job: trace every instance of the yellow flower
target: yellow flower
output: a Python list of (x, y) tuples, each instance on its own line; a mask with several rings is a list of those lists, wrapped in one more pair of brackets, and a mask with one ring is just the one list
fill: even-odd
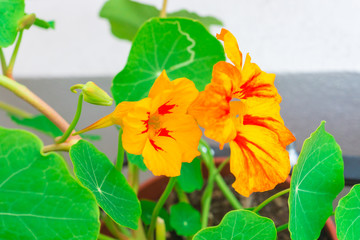
[(194, 115), (200, 126), (205, 127), (205, 135), (219, 142), (221, 149), (225, 143), (230, 142), (231, 153), (230, 160), (230, 168), (236, 179), (233, 186), (240, 194), (247, 196), (256, 191), (266, 191), (272, 189), (279, 183), (285, 181), (290, 169), (289, 157), (285, 147), (296, 139), (286, 127), (280, 115), (280, 105), (281, 99), (274, 85), (275, 75), (263, 72), (256, 64), (252, 63), (248, 54), (243, 65), (242, 60), (242, 55), (235, 38), (229, 31), (223, 29), (217, 38), (224, 41), (225, 52), (234, 65), (226, 62), (218, 62), (213, 69), (213, 77), (211, 82), (189, 108), (189, 113)]
[(122, 139), (124, 148), (127, 152), (138, 155), (143, 154), (145, 166), (156, 175), (165, 175), (171, 177), (180, 175), (180, 171), (182, 162), (191, 162), (195, 157), (199, 155), (197, 148), (202, 133), (193, 117), (187, 113), (188, 107), (198, 96), (198, 92), (193, 82), (185, 78), (182, 78), (170, 81), (164, 70), (156, 80), (149, 93), (148, 97), (137, 102), (123, 102), (118, 105), (114, 112), (103, 118), (80, 132), (82, 132), (115, 124), (120, 125), (123, 129)]

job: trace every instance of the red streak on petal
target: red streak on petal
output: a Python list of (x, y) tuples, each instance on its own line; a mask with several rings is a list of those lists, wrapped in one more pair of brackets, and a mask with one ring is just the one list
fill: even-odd
[(160, 151), (158, 150), (165, 151), (163, 149), (155, 144), (154, 140), (150, 139), (149, 140), (150, 142), (156, 151)]
[(146, 128), (145, 130), (141, 132), (141, 134), (146, 133), (148, 131), (149, 127), (150, 112), (147, 112), (148, 117), (147, 120), (142, 120), (142, 121), (144, 124)]
[(170, 137), (171, 138), (175, 140), (169, 133), (173, 131), (170, 131), (165, 128), (161, 128), (159, 131), (158, 136)]
[(172, 113), (169, 111), (174, 108), (176, 105), (177, 104), (168, 105), (169, 101), (159, 107), (158, 109), (158, 113), (161, 115)]

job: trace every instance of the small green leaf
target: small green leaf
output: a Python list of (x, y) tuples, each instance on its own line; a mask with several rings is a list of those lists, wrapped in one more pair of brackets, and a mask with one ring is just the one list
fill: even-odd
[(12, 130), (0, 128), (0, 239), (74, 239), (93, 240), (97, 239), (100, 227), (99, 218), (99, 210), (95, 200), (91, 193), (80, 185), (70, 174), (67, 169), (65, 162), (58, 154), (52, 153), (44, 155), (40, 152), (43, 146), (40, 140), (32, 134), (22, 130)]
[[(22, 117), (11, 114), (9, 114), (10, 117), (12, 121), (13, 121), (19, 125), (28, 127), (39, 131), (45, 134), (54, 138), (60, 136), (64, 135), (63, 134), (59, 128), (52, 122), (46, 117), (43, 115), (38, 115), (30, 117)], [(97, 141), (101, 139), (102, 138), (98, 135), (90, 134), (81, 134), (80, 136), (91, 141)]]
[(138, 221), (141, 215), (140, 204), (135, 193), (128, 184), (125, 178), (114, 166), (106, 156), (106, 155), (97, 150), (92, 144), (84, 140), (81, 140), (70, 148), (70, 157), (73, 163), (75, 175), (84, 186), (93, 192), (100, 207), (115, 221), (119, 224), (134, 229), (136, 229), (138, 225)]
[[(140, 203), (141, 203), (142, 213), (141, 218), (144, 223), (144, 224), (149, 225), (151, 222), (151, 217), (156, 204), (155, 202), (148, 200), (141, 200)], [(159, 215), (165, 222), (166, 227), (167, 231), (171, 231), (172, 229), (170, 225), (170, 217), (167, 211), (163, 208), (161, 208)]]
[(45, 29), (55, 29), (55, 22), (53, 21), (48, 21), (37, 18), (36, 17), (34, 24), (35, 26)]
[(147, 169), (147, 168), (143, 161), (143, 156), (141, 155), (137, 155), (131, 154), (126, 152), (126, 156), (128, 161), (134, 164), (139, 167), (142, 171), (146, 171)]
[(199, 21), (200, 22), (208, 29), (209, 29), (211, 25), (215, 25), (222, 26), (223, 24), (221, 21), (214, 17), (210, 16), (206, 16), (204, 17), (200, 16), (196, 13), (192, 12), (188, 12), (188, 11), (183, 9), (176, 12), (170, 13), (169, 12), (168, 17), (180, 17), (187, 18)]
[(201, 217), (199, 212), (189, 204), (182, 202), (175, 205), (171, 206), (170, 211), (170, 223), (172, 227), (176, 232), (179, 235), (185, 236), (189, 236), (193, 235), (201, 229)]
[(63, 134), (57, 126), (51, 122), (48, 118), (43, 115), (39, 115), (28, 118), (19, 117), (14, 115), (9, 114), (11, 119), (11, 120), (20, 125), (29, 127), (35, 129), (44, 133), (52, 137), (57, 137), (62, 135)]
[(335, 216), (337, 235), (340, 240), (356, 240), (360, 239), (360, 184), (358, 184), (353, 186), (349, 193), (340, 200), (336, 209)]
[(277, 234), (275, 226), (272, 220), (258, 215), (250, 211), (246, 210), (234, 210), (236, 211), (231, 211), (226, 214), (218, 226), (214, 227), (209, 227), (204, 229), (199, 232), (194, 236), (193, 240), (208, 240), (212, 239), (225, 240), (249, 240), (247, 239), (256, 240), (274, 240), (277, 238)]
[(326, 221), (333, 212), (332, 202), (344, 187), (344, 179), (343, 175), (344, 167), (340, 148), (333, 136), (325, 131), (325, 122), (322, 122), (318, 129), (305, 141), (297, 163), (294, 167), (291, 182), (291, 187), (289, 199), (289, 209), (290, 213), (289, 220), (289, 229), (292, 239), (299, 239), (303, 240), (312, 239), (318, 239), (321, 231)]
[[(127, 0), (108, 0), (104, 5), (100, 12), (100, 17), (108, 19), (110, 23), (112, 33), (118, 38), (132, 41), (134, 38), (139, 28), (149, 19), (160, 15), (160, 11), (152, 5), (144, 4), (133, 1)], [(207, 29), (212, 25), (222, 25), (222, 22), (217, 19), (213, 17), (202, 17), (194, 13), (189, 12), (185, 10), (181, 10), (176, 12), (167, 14), (170, 17), (180, 17), (189, 18), (200, 21)]]
[(214, 64), (225, 59), (223, 47), (217, 39), (213, 36), (198, 22), (186, 19), (170, 18), (164, 19), (154, 18), (144, 24), (134, 40), (126, 66), (113, 80), (112, 93), (117, 103), (124, 101), (137, 101), (147, 96), (149, 91), (155, 80), (160, 74), (165, 69), (170, 79), (185, 77), (193, 81), (199, 90), (203, 90), (210, 81), (212, 76), (212, 68)]
[(0, 47), (7, 47), (14, 43), (15, 40), (17, 35), (18, 21), (23, 17), (25, 13), (24, 14), (25, 5), (24, 0), (1, 0), (0, 3), (0, 30), (1, 28), (0, 35)]
[(153, 6), (140, 3), (128, 0), (108, 0), (104, 5), (100, 12), (100, 17), (108, 19), (110, 21), (112, 33), (117, 37), (121, 39), (126, 39), (132, 41), (136, 33), (142, 24), (147, 20), (151, 18), (159, 15), (159, 10)]
[(181, 171), (181, 175), (177, 177), (178, 182), (181, 188), (184, 192), (190, 193), (196, 190), (201, 190), (201, 189), (203, 185), (203, 180), (201, 168), (201, 161), (199, 158), (195, 158), (191, 163), (182, 163)]

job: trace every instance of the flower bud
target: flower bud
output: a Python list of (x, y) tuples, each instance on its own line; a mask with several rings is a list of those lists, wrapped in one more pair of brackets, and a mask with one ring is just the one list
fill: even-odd
[(75, 93), (76, 93), (76, 89), (81, 89), (83, 94), (84, 100), (85, 101), (92, 104), (99, 105), (108, 106), (112, 105), (113, 101), (113, 99), (103, 90), (93, 82), (91, 81), (90, 81), (85, 84), (77, 84), (73, 86), (72, 86), (70, 90)]
[(34, 14), (29, 14), (27, 15), (26, 15), (19, 20), (18, 25), (18, 31), (25, 29), (29, 29), (34, 23), (36, 19), (36, 15)]

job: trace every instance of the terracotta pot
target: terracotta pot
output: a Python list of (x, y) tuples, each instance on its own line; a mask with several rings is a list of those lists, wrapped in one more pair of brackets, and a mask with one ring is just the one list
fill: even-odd
[[(140, 185), (138, 195), (139, 199), (146, 199), (156, 201), (158, 200), (165, 189), (170, 178), (163, 176), (157, 176), (159, 177), (154, 177), (146, 181)], [(325, 227), (326, 232), (332, 240), (338, 240), (336, 233), (336, 228), (334, 223), (330, 217), (326, 222)], [(221, 171), (222, 176), (225, 176), (231, 174), (230, 172), (229, 163)], [(284, 189), (289, 188), (290, 184), (291, 177), (289, 176), (284, 183), (280, 184)], [(223, 157), (219, 157), (214, 159), (217, 166), (218, 166), (227, 158)], [(202, 167), (203, 175), (206, 179), (207, 175), (206, 167)]]

